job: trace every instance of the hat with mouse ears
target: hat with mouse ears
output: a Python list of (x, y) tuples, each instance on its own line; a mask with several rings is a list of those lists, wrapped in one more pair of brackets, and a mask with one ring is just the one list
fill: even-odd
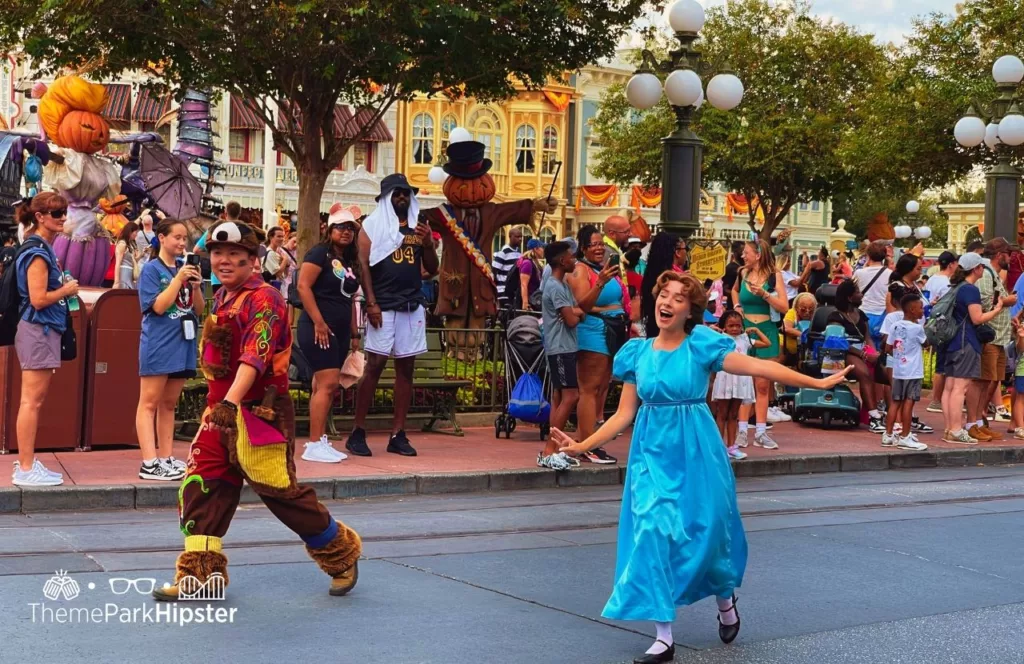
[(260, 242), (257, 231), (250, 225), (240, 221), (222, 220), (212, 226), (208, 232), (206, 247), (209, 252), (220, 246), (236, 246), (246, 250), (252, 255), (258, 255)]

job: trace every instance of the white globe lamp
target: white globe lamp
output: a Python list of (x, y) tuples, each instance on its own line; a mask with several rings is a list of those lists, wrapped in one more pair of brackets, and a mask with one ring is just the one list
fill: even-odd
[(909, 238), (912, 234), (912, 230), (909, 226), (905, 225), (898, 225), (894, 227), (894, 233), (897, 239), (904, 239)]
[(698, 109), (702, 106), (705, 101), (705, 98), (703, 89), (702, 87), (700, 96), (698, 100), (694, 104), (694, 110)]
[(986, 131), (984, 139), (985, 145), (991, 150), (995, 150), (1000, 141), (998, 137), (998, 124), (990, 122), (986, 127)]
[(1010, 146), (1018, 146), (1024, 143), (1024, 117), (1018, 113), (1012, 113), (1003, 117), (998, 126), (998, 137), (999, 141)]
[(907, 203), (905, 207), (908, 214), (914, 215), (918, 213), (920, 209), (919, 203), (915, 200), (912, 200)]
[(443, 184), (448, 175), (441, 166), (435, 165), (428, 172), (428, 180), (433, 184), (438, 185)]
[(917, 239), (921, 240), (925, 240), (931, 237), (933, 231), (927, 226), (922, 226), (915, 229), (914, 234)]
[(669, 6), (666, 13), (671, 29), (676, 32), (697, 33), (703, 28), (705, 21), (705, 12), (703, 6), (695, 0), (679, 0)]
[(462, 127), (456, 127), (449, 132), (449, 144), (471, 141), (473, 140), (471, 133), (466, 129)]
[(744, 90), (743, 85), (739, 78), (732, 74), (718, 74), (712, 78), (707, 87), (706, 96), (711, 105), (720, 110), (727, 111), (736, 107), (742, 100)]
[(638, 73), (631, 77), (626, 86), (626, 96), (632, 106), (642, 110), (654, 107), (660, 100), (662, 92), (661, 82), (654, 73), (644, 72)]
[(695, 105), (700, 99), (702, 95), (702, 85), (699, 76), (692, 69), (682, 69), (671, 72), (666, 79), (664, 87), (666, 95), (672, 105), (682, 107)]
[(993, 65), (992, 70), (992, 75), (997, 84), (1017, 84), (1024, 80), (1024, 64), (1018, 56), (1010, 55), (1004, 55), (997, 59)]
[(975, 147), (983, 142), (985, 136), (986, 126), (984, 122), (980, 117), (974, 116), (965, 116), (958, 121), (954, 128), (954, 135), (958, 143), (964, 147)]

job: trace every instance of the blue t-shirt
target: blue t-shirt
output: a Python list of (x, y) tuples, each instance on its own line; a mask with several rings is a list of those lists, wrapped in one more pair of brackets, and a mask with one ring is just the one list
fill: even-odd
[[(203, 252), (206, 252), (206, 245), (208, 237), (208, 231), (206, 231), (195, 244), (195, 250)], [(220, 282), (211, 268), (210, 275), (210, 280), (212, 285), (219, 285)]]
[(63, 275), (56, 254), (41, 236), (30, 236), (16, 260), (18, 290), (21, 302), (21, 319), (42, 325), (47, 329), (52, 329), (62, 334), (67, 325), (67, 301), (63, 299), (41, 310), (36, 310), (31, 304), (28, 291), (27, 276), (29, 265), (38, 257), (44, 260), (48, 269), (47, 292), (57, 290), (63, 285)]
[(197, 364), (197, 339), (185, 340), (183, 319), (197, 320), (193, 311), (192, 290), (187, 287), (181, 289), (174, 303), (160, 316), (152, 310), (155, 300), (170, 284), (179, 266), (169, 267), (158, 257), (146, 263), (139, 277), (138, 290), (143, 317), (139, 354), (139, 366), (140, 376), (164, 375), (185, 371), (195, 371)]
[(959, 350), (963, 347), (962, 340), (977, 352), (981, 354), (981, 345), (977, 338), (975, 326), (969, 319), (968, 307), (972, 304), (981, 305), (981, 297), (979, 289), (975, 285), (964, 282), (957, 292), (955, 305), (953, 311), (955, 321), (962, 327), (958, 327), (956, 334), (947, 346), (947, 353)]

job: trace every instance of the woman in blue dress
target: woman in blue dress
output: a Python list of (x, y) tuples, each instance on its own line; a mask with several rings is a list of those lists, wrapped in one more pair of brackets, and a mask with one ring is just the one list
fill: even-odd
[(645, 654), (633, 661), (645, 664), (673, 661), (674, 648), (671, 630), (677, 607), (688, 605), (714, 594), (718, 601), (720, 638), (727, 644), (737, 637), (740, 624), (733, 591), (741, 585), (747, 557), (747, 544), (736, 500), (734, 479), (724, 444), (705, 400), (710, 374), (723, 370), (735, 375), (759, 376), (791, 385), (827, 389), (844, 379), (846, 371), (820, 380), (797, 373), (777, 363), (735, 353), (733, 340), (700, 324), (707, 300), (700, 282), (688, 275), (665, 271), (655, 286), (655, 311), (659, 334), (656, 338), (630, 340), (615, 357), (613, 374), (625, 382), (617, 412), (594, 435), (577, 443), (560, 431), (551, 431), (565, 453), (577, 456), (608, 442), (633, 424), (634, 428), (621, 507), (614, 589), (601, 615), (616, 620), (654, 620), (657, 640)]

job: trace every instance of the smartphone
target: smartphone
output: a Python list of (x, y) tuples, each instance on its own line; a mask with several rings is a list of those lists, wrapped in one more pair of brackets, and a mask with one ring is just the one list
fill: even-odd
[(617, 253), (612, 253), (609, 259), (608, 264), (609, 267), (614, 266), (619, 266), (621, 260), (621, 256)]
[(197, 268), (197, 269), (201, 267), (201, 257), (197, 254), (191, 253), (185, 255), (185, 264), (192, 266)]
[[(67, 298), (67, 304), (69, 312), (79, 311), (80, 306), (80, 302), (78, 296), (72, 296)], [(68, 271), (64, 271), (64, 278), (65, 284), (73, 279), (73, 275)]]

